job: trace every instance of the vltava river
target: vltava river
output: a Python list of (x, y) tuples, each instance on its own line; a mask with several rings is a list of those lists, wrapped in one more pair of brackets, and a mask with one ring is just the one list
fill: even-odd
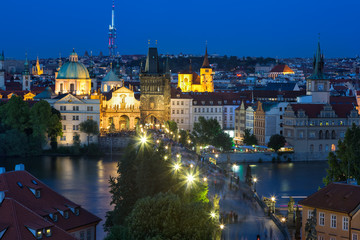
[[(94, 159), (82, 157), (40, 157), (38, 158), (4, 159), (0, 159), (0, 167), (5, 167), (7, 171), (13, 170), (16, 164), (21, 163), (25, 163), (25, 169), (57, 192), (63, 195), (103, 219), (98, 226), (97, 231), (97, 239), (103, 239), (105, 235), (103, 227), (106, 212), (113, 208), (110, 205), (111, 198), (108, 187), (109, 176), (115, 176), (117, 173), (117, 160), (121, 157), (103, 157)], [(253, 175), (256, 175), (259, 180), (256, 186), (258, 194), (265, 196), (275, 195), (279, 199), (283, 196), (306, 196), (316, 191), (319, 186), (323, 186), (322, 179), (326, 174), (325, 170), (327, 166), (326, 162), (306, 163), (281, 163), (277, 164), (265, 163), (251, 165)], [(239, 174), (242, 178), (246, 171), (246, 164), (242, 164), (239, 169)], [(287, 200), (279, 200), (280, 204), (286, 204)]]

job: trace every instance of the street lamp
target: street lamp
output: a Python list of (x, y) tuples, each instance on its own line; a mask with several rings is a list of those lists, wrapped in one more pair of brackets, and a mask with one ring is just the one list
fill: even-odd
[(145, 144), (147, 141), (147, 139), (145, 135), (143, 136), (142, 136), (140, 140), (142, 144)]
[(272, 212), (275, 213), (275, 207), (276, 199), (273, 195), (271, 198), (272, 208)]
[(253, 179), (254, 183), (254, 192), (256, 192), (256, 188), (257, 178), (256, 177)]
[(165, 155), (164, 158), (166, 161), (168, 158), (168, 156)]
[(218, 158), (218, 154), (215, 154), (215, 158)]
[(192, 164), (190, 164), (190, 168), (193, 168), (195, 166)]
[(222, 231), (225, 227), (225, 225), (224, 224), (220, 224), (220, 228)]
[(208, 178), (207, 180), (207, 177), (204, 177), (203, 180), (205, 182), (207, 182)]
[(211, 218), (215, 219), (216, 215), (216, 213), (215, 212), (211, 212), (210, 214)]

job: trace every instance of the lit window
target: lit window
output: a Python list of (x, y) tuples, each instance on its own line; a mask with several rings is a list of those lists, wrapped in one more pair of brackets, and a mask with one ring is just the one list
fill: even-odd
[(49, 228), (45, 230), (46, 234), (47, 237), (51, 236), (51, 229)]
[(36, 237), (37, 239), (41, 239), (42, 237), (42, 231), (41, 230), (37, 230), (36, 233)]

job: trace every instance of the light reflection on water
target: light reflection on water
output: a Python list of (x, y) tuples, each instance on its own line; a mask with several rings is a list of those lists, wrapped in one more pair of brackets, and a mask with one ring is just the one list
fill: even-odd
[[(7, 171), (13, 170), (16, 164), (21, 163), (25, 163), (25, 169), (56, 191), (103, 219), (98, 226), (97, 231), (97, 239), (103, 239), (105, 235), (102, 226), (104, 223), (106, 212), (112, 209), (110, 205), (111, 197), (109, 191), (108, 184), (109, 176), (116, 176), (117, 172), (117, 162), (118, 158), (102, 157), (96, 159), (92, 159), (81, 157), (37, 157), (39, 158), (17, 159), (0, 159), (0, 167), (5, 167)], [(277, 204), (287, 204), (288, 199), (281, 199), (281, 196), (306, 196), (316, 191), (319, 186), (322, 186), (322, 179), (326, 174), (327, 162), (300, 163), (281, 163), (277, 164), (265, 163), (251, 165), (252, 175), (257, 177), (258, 181), (256, 185), (257, 192), (262, 196), (268, 197), (274, 194), (278, 200)], [(239, 177), (243, 180), (246, 173), (247, 164), (239, 164), (238, 173)]]

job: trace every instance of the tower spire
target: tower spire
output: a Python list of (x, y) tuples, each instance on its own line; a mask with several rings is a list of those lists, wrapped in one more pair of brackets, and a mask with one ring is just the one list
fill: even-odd
[(318, 40), (318, 41), (316, 53), (314, 56), (313, 67), (313, 73), (310, 77), (310, 79), (324, 79), (324, 56), (325, 55), (321, 54), (320, 40), (320, 35), (319, 33)]
[(210, 66), (208, 58), (207, 45), (207, 40), (206, 42), (206, 47), (204, 59), (203, 63), (202, 68), (210, 68)]

